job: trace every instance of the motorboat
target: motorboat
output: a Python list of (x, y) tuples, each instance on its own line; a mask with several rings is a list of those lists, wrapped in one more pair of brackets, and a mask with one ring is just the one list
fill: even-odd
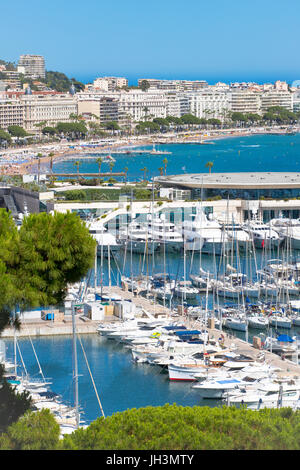
[(203, 381), (205, 382), (198, 383), (192, 386), (192, 388), (197, 390), (202, 398), (213, 399), (219, 399), (223, 398), (228, 391), (237, 390), (244, 385), (248, 383), (238, 378), (228, 378), (224, 377), (219, 379), (210, 379)]
[(123, 248), (135, 253), (149, 255), (153, 254), (159, 247), (160, 243), (153, 238), (149, 230), (147, 223), (137, 222), (139, 221), (134, 220), (127, 227), (120, 230), (118, 240), (122, 244)]
[(228, 239), (231, 244), (231, 249), (233, 250), (240, 249), (244, 251), (246, 251), (251, 245), (252, 240), (250, 234), (243, 229), (242, 225), (231, 223), (233, 224), (223, 223), (221, 221), (221, 226), (227, 235)]
[(296, 250), (300, 250), (300, 219), (282, 218), (276, 218), (270, 220), (270, 225), (280, 236), (284, 237), (286, 243), (289, 248)]
[(220, 255), (226, 252), (230, 249), (230, 243), (227, 234), (222, 229), (221, 225), (216, 220), (209, 220), (204, 211), (198, 208), (197, 213), (191, 216), (192, 220), (184, 220), (181, 227), (183, 237), (185, 241), (186, 250), (199, 251), (210, 254)]
[(231, 394), (227, 397), (231, 406), (233, 405), (239, 408), (246, 406), (247, 409), (256, 410), (264, 408), (278, 408), (283, 407), (298, 408), (300, 403), (300, 392), (298, 384), (292, 385), (278, 384), (268, 384), (264, 382), (260, 385), (258, 385), (256, 389), (247, 391), (247, 389), (243, 392)]
[(177, 252), (181, 250), (183, 246), (183, 237), (181, 233), (176, 228), (175, 224), (170, 222), (166, 221), (163, 213), (160, 217), (150, 218), (149, 216), (148, 225), (148, 229), (151, 236), (153, 240), (159, 242), (160, 248), (169, 251), (173, 251)]
[(243, 225), (243, 229), (251, 236), (253, 244), (254, 244), (255, 248), (262, 249), (277, 248), (281, 243), (283, 239), (271, 226), (257, 220), (249, 221)]
[(86, 222), (88, 228), (90, 233), (97, 242), (97, 252), (101, 252), (105, 255), (107, 255), (109, 251), (113, 253), (118, 252), (120, 248), (120, 244), (117, 240), (114, 234), (107, 231), (102, 222), (98, 219), (94, 219)]

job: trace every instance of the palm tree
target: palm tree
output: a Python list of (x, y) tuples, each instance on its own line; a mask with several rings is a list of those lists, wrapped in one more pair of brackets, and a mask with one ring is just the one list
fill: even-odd
[(163, 176), (163, 167), (159, 167), (158, 169), (160, 173), (161, 176)]
[(125, 182), (127, 182), (127, 179), (128, 167), (124, 167), (123, 171), (125, 172)]
[(77, 169), (77, 177), (79, 181), (79, 170), (80, 162), (79, 161), (75, 161), (74, 164), (74, 165)]
[(109, 164), (111, 174), (113, 169), (113, 168), (115, 164), (114, 162), (110, 162)]
[(163, 161), (163, 162), (165, 169), (165, 174), (166, 176), (166, 172), (168, 161), (166, 157)]
[(147, 167), (145, 167), (140, 170), (144, 172), (144, 181), (146, 181), (146, 174), (148, 170)]
[(96, 161), (97, 165), (98, 163), (99, 174), (100, 176), (101, 171), (101, 167), (103, 160), (101, 157), (98, 157)]
[(210, 168), (209, 169), (209, 173), (211, 173), (211, 169), (213, 166), (213, 162), (212, 161), (208, 161), (205, 166), (206, 167)]

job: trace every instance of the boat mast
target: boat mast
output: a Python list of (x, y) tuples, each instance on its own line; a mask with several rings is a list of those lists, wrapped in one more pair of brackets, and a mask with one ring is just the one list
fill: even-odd
[(77, 353), (76, 335), (75, 314), (74, 302), (72, 299), (72, 319), (73, 341), (73, 375), (74, 393), (74, 397), (76, 416), (76, 427), (78, 430), (80, 421), (79, 410), (79, 403), (78, 382), (78, 374)]

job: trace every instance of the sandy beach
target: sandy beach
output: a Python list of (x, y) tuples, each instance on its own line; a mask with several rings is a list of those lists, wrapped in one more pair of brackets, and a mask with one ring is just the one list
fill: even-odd
[[(222, 129), (218, 131), (192, 131), (188, 130), (179, 134), (173, 136), (166, 134), (153, 135), (153, 136), (139, 138), (127, 138), (119, 139), (114, 143), (106, 143), (101, 141), (98, 146), (84, 148), (84, 145), (88, 145), (89, 141), (76, 141), (68, 143), (53, 143), (52, 146), (60, 149), (55, 151), (49, 151), (50, 143), (43, 146), (25, 147), (23, 149), (31, 153), (49, 153), (47, 155), (40, 158), (40, 167), (42, 171), (50, 171), (50, 161), (60, 160), (76, 155), (81, 156), (85, 154), (98, 153), (107, 151), (108, 154), (127, 147), (131, 148), (157, 144), (199, 142), (199, 144), (208, 141), (261, 134), (266, 134), (276, 131), (273, 130), (249, 128), (240, 130), (234, 129)], [(19, 175), (35, 173), (38, 163), (37, 157), (31, 157), (28, 161), (3, 165), (1, 169), (2, 175)], [(9, 153), (13, 154), (13, 150), (9, 149)], [(71, 146), (75, 148), (66, 148)], [(48, 155), (54, 153), (51, 157)]]

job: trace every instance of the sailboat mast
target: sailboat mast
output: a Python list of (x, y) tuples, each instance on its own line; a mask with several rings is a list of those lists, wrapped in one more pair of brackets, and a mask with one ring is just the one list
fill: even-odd
[(76, 414), (76, 427), (78, 430), (80, 421), (79, 412), (79, 403), (78, 382), (78, 373), (77, 352), (76, 333), (75, 314), (74, 301), (72, 301), (72, 319), (73, 341), (73, 374), (74, 394), (74, 398)]

